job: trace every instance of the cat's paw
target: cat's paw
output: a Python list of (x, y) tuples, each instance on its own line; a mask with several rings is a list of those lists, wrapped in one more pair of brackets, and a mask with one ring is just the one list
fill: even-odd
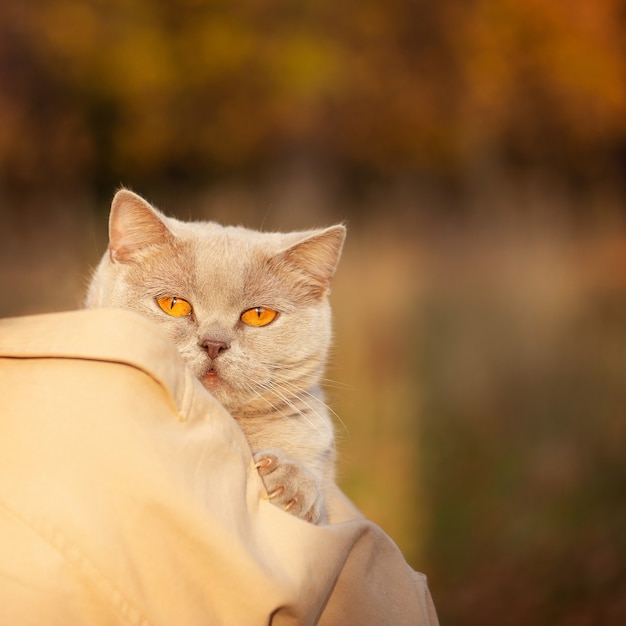
[(315, 524), (323, 523), (326, 517), (323, 508), (321, 493), (316, 478), (301, 463), (276, 450), (262, 450), (254, 454), (256, 467), (264, 483), (272, 503), (297, 517)]

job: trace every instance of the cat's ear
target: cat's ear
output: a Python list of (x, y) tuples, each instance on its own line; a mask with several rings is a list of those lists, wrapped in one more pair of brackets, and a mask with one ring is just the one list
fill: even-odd
[(134, 253), (150, 246), (165, 244), (173, 240), (173, 235), (164, 222), (160, 213), (141, 197), (126, 189), (120, 189), (113, 198), (109, 221), (109, 253), (111, 261), (124, 263), (131, 259)]
[(296, 267), (306, 275), (313, 295), (319, 297), (325, 295), (330, 287), (341, 253), (346, 234), (346, 228), (342, 225), (336, 225), (314, 233), (293, 245), (280, 254), (281, 260), (292, 266)]

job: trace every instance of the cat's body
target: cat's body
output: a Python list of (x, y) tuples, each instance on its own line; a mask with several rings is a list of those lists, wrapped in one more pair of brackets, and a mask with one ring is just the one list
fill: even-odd
[(274, 502), (298, 516), (316, 522), (325, 520), (324, 491), (334, 480), (334, 431), (319, 386), (331, 337), (330, 312), (327, 295), (345, 237), (344, 226), (298, 233), (263, 233), (238, 227), (225, 227), (209, 222), (182, 222), (162, 215), (137, 195), (122, 189), (115, 197), (111, 208), (109, 248), (94, 274), (87, 297), (86, 307), (117, 307), (136, 311), (155, 321), (174, 342), (187, 365), (210, 392), (229, 410), (247, 436), (261, 475)]

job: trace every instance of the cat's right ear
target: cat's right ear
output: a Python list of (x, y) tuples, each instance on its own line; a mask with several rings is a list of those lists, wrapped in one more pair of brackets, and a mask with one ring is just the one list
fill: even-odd
[(135, 253), (150, 246), (165, 244), (173, 240), (173, 235), (163, 221), (159, 213), (145, 200), (136, 194), (126, 189), (120, 189), (113, 198), (109, 221), (109, 256), (111, 261), (124, 263), (129, 261)]

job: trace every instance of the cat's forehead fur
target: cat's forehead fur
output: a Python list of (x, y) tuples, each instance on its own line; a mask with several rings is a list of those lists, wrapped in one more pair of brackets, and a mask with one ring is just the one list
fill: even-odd
[(224, 225), (211, 221), (186, 222), (160, 214), (161, 218), (172, 232), (181, 239), (194, 239), (201, 238), (206, 241), (214, 241), (216, 251), (221, 246), (227, 246), (238, 245), (243, 251), (247, 246), (251, 249), (262, 247), (267, 251), (271, 250), (277, 252), (317, 232), (313, 230), (288, 232), (267, 232), (250, 229), (242, 226)]
[(238, 268), (242, 269), (253, 262), (275, 255), (314, 234), (315, 230), (286, 233), (257, 231), (240, 226), (226, 226), (213, 222), (184, 222), (162, 215), (161, 217), (178, 241), (182, 244), (190, 247), (199, 260), (209, 262), (216, 266), (222, 266), (234, 272)]
[[(173, 245), (178, 254), (154, 254), (153, 260), (156, 264), (153, 273), (161, 278), (169, 276), (176, 284), (171, 285), (172, 289), (185, 287), (189, 292), (178, 295), (191, 297), (197, 292), (212, 294), (212, 305), (242, 307), (242, 298), (247, 298), (249, 306), (257, 306), (281, 299), (281, 282), (275, 274), (266, 272), (268, 261), (295, 243), (304, 239), (313, 232), (285, 233), (264, 233), (238, 226), (225, 226), (212, 222), (200, 222), (188, 223), (161, 216), (176, 238)], [(184, 259), (185, 267), (180, 266), (180, 259)]]

